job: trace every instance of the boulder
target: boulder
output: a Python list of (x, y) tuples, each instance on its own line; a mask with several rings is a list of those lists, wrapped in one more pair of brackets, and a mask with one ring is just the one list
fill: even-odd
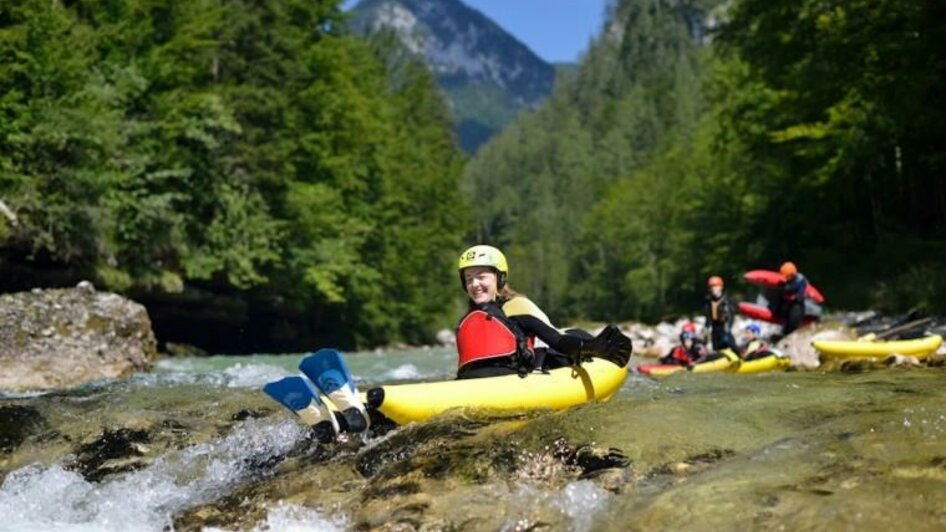
[(454, 331), (447, 329), (441, 329), (436, 335), (436, 339), (438, 343), (442, 346), (452, 346), (456, 345), (456, 337)]
[(137, 371), (149, 369), (157, 356), (156, 343), (147, 312), (143, 306), (116, 294), (96, 291), (90, 283), (84, 282), (71, 289), (41, 289), (0, 296), (0, 390), (16, 391), (43, 390), (75, 386), (95, 380), (123, 377)]
[(852, 330), (836, 324), (827, 323), (804, 327), (798, 329), (778, 342), (776, 347), (790, 358), (792, 367), (802, 369), (812, 369), (820, 367), (819, 353), (811, 346), (812, 342), (820, 340), (852, 340), (856, 338), (856, 333)]

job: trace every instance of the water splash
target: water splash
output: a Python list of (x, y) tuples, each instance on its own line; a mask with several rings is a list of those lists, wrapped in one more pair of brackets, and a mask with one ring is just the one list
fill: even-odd
[(568, 524), (568, 530), (575, 532), (585, 532), (591, 530), (596, 516), (605, 511), (611, 499), (611, 494), (590, 481), (585, 480), (568, 483), (561, 491), (555, 492), (545, 491), (530, 485), (520, 486), (514, 495), (514, 499), (522, 502), (516, 505), (523, 510), (504, 525), (501, 530), (508, 531), (530, 529), (539, 524), (539, 520), (544, 522), (550, 515), (559, 514)]
[(10, 473), (0, 487), (0, 515), (4, 516), (0, 530), (105, 531), (150, 531), (171, 528), (174, 515), (184, 509), (214, 500), (226, 494), (242, 481), (254, 473), (253, 465), (288, 452), (305, 434), (300, 425), (291, 421), (274, 423), (266, 420), (247, 420), (222, 439), (189, 447), (163, 456), (147, 468), (115, 477), (98, 484), (88, 482), (78, 474), (64, 469), (60, 463), (49, 467), (29, 466)]
[(280, 502), (273, 508), (269, 509), (266, 520), (255, 528), (254, 532), (272, 531), (287, 532), (333, 532), (346, 530), (347, 520), (341, 517), (327, 518), (316, 510), (302, 506)]
[(387, 372), (380, 377), (380, 381), (391, 381), (414, 380), (420, 379), (424, 376), (414, 364), (403, 364)]

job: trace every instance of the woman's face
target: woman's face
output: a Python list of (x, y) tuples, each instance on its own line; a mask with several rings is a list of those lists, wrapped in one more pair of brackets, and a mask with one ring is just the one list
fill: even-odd
[(498, 289), (498, 280), (496, 271), (492, 268), (481, 266), (473, 266), (463, 270), (463, 277), (465, 284), (467, 294), (472, 301), (477, 304), (482, 304), (492, 301), (496, 298)]

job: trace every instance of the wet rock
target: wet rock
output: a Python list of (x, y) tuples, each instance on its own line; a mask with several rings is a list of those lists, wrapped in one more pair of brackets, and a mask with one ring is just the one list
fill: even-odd
[(824, 340), (852, 340), (856, 338), (855, 332), (845, 327), (828, 323), (800, 328), (782, 339), (777, 343), (776, 347), (790, 358), (792, 367), (807, 369), (814, 369), (820, 366), (819, 356), (816, 350), (811, 345), (813, 341)]
[(656, 469), (650, 476), (661, 475), (671, 475), (677, 477), (684, 477), (705, 470), (719, 462), (734, 456), (735, 452), (730, 449), (713, 449), (707, 452), (691, 456), (682, 461), (668, 463)]
[(581, 468), (582, 472), (580, 478), (587, 478), (594, 473), (604, 469), (619, 468), (627, 468), (631, 461), (625, 456), (621, 450), (613, 448), (602, 448), (586, 445), (576, 449), (574, 454), (567, 463), (572, 463)]
[(456, 337), (454, 331), (447, 329), (443, 329), (437, 332), (436, 337), (437, 342), (442, 346), (450, 347), (456, 345)]
[(942, 354), (938, 353), (927, 358), (926, 362), (928, 366), (933, 367), (941, 367), (946, 366), (946, 354)]
[(136, 371), (149, 369), (157, 356), (155, 340), (147, 313), (143, 306), (115, 294), (98, 292), (89, 283), (81, 288), (40, 290), (0, 296), (0, 389), (17, 391), (53, 389), (74, 386), (96, 380), (122, 377)]
[(80, 472), (89, 481), (96, 482), (108, 475), (115, 473), (138, 469), (148, 464), (140, 458), (148, 454), (148, 448), (145, 444), (150, 443), (151, 437), (147, 431), (128, 428), (121, 428), (114, 431), (107, 429), (95, 440), (80, 446), (77, 450), (73, 468)]
[(832, 370), (836, 367), (841, 371), (847, 373), (858, 373), (882, 368), (886, 366), (882, 360), (875, 358), (857, 358), (844, 360), (837, 364), (835, 363), (825, 364), (825, 370)]
[(9, 405), (0, 407), (0, 452), (12, 452), (27, 438), (42, 430), (46, 425), (46, 420), (37, 409), (29, 406)]
[(184, 343), (166, 342), (164, 345), (164, 350), (169, 356), (176, 357), (202, 357), (208, 355), (207, 351), (192, 345)]
[(892, 354), (884, 359), (884, 364), (888, 367), (906, 368), (917, 367), (922, 367), (922, 365), (915, 356), (907, 356), (899, 354)]
[(83, 293), (90, 295), (95, 293), (95, 287), (89, 280), (84, 280), (79, 282), (76, 286), (76, 290)]

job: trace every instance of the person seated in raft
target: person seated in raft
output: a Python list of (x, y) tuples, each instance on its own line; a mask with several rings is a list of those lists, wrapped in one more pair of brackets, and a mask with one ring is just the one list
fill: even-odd
[(679, 338), (680, 340), (680, 345), (676, 346), (666, 355), (659, 360), (663, 364), (674, 364), (689, 367), (706, 358), (707, 354), (707, 350), (701, 341), (700, 341), (696, 332), (696, 327), (692, 322), (688, 322), (683, 325)]
[(772, 354), (769, 344), (762, 340), (761, 335), (762, 334), (761, 327), (755, 323), (751, 323), (743, 329), (743, 338), (744, 342), (739, 350), (740, 356), (743, 360), (748, 361), (764, 357)]
[(706, 317), (706, 322), (711, 328), (711, 346), (714, 351), (719, 351), (726, 348), (737, 349), (736, 342), (731, 331), (735, 314), (735, 307), (732, 301), (724, 292), (724, 283), (722, 277), (714, 275), (707, 280), (708, 292), (704, 305), (704, 313)]
[[(476, 245), (463, 252), (458, 260), (458, 270), (461, 284), (469, 299), (469, 309), (457, 327), (458, 379), (489, 377), (514, 374), (525, 375), (535, 369), (545, 370), (576, 364), (589, 357), (604, 358), (625, 367), (632, 351), (632, 341), (613, 325), (608, 325), (596, 338), (584, 331), (572, 330), (562, 333), (553, 327), (545, 313), (532, 301), (512, 290), (507, 283), (509, 272), (507, 260), (501, 251), (492, 246)], [(534, 349), (537, 338), (549, 347), (544, 351)]]
[(794, 262), (787, 261), (781, 265), (780, 270), (783, 280), (780, 290), (780, 297), (775, 306), (773, 313), (782, 319), (784, 324), (782, 334), (786, 336), (798, 328), (804, 319), (806, 294), (808, 286), (808, 282), (805, 276), (799, 272)]

